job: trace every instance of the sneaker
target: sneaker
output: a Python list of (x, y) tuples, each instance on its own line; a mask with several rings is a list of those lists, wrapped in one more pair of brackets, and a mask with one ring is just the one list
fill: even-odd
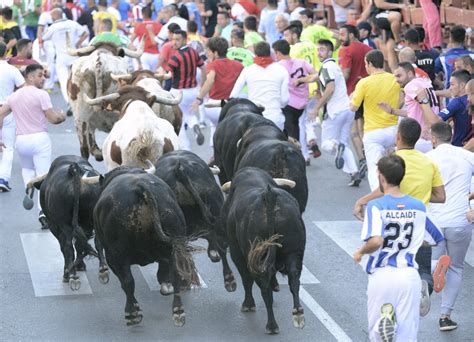
[(46, 217), (43, 212), (44, 211), (40, 211), (39, 214), (39, 218), (38, 218), (41, 225), (41, 229), (45, 229), (43, 230), (49, 229), (49, 226)]
[(304, 160), (306, 161), (305, 162), (306, 166), (310, 166), (311, 164), (311, 159), (309, 158)]
[(203, 135), (199, 126), (200, 125), (195, 125), (193, 128), (194, 131), (196, 136), (196, 141), (199, 146), (203, 145), (204, 141), (204, 135)]
[(456, 329), (458, 325), (457, 324), (457, 323), (453, 321), (448, 317), (444, 317), (446, 318), (440, 318), (439, 321), (440, 330), (443, 331), (450, 331)]
[(309, 143), (309, 147), (312, 152), (313, 158), (317, 158), (321, 156), (321, 152), (316, 142), (317, 141), (311, 140)]
[(366, 159), (361, 159), (359, 162), (359, 174), (361, 179), (363, 179), (365, 176), (367, 172), (367, 164)]
[(358, 172), (351, 175), (351, 180), (348, 185), (348, 186), (353, 187), (358, 187), (361, 182), (361, 178)]
[(344, 165), (344, 163), (343, 154), (345, 149), (345, 145), (341, 143), (340, 142), (337, 146), (336, 154), (335, 159), (335, 164), (337, 169), (342, 169)]
[(0, 178), (0, 192), (8, 192), (12, 190), (10, 186), (9, 185), (8, 181), (4, 180), (5, 179)]
[(380, 337), (383, 342), (390, 342), (394, 340), (395, 332), (395, 318), (394, 309), (393, 304), (387, 303), (382, 305), (381, 310), (381, 317), (378, 323), (378, 330)]
[(450, 257), (446, 255), (442, 255), (439, 260), (437, 265), (433, 273), (433, 290), (438, 293), (442, 291), (445, 285), (446, 275), (450, 262)]
[(429, 313), (431, 304), (431, 300), (430, 298), (428, 284), (426, 280), (422, 280), (421, 283), (422, 284), (421, 289), (420, 313), (420, 316), (423, 317), (427, 315)]

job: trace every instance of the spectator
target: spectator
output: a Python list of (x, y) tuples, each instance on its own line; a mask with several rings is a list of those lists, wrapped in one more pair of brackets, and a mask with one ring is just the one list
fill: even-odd
[(76, 4), (74, 0), (66, 0), (66, 8), (70, 11), (71, 11), (72, 16), (72, 20), (77, 21), (80, 16), (82, 15), (83, 11), (83, 9), (79, 6)]
[(457, 323), (451, 320), (451, 316), (457, 296), (461, 287), (462, 276), (464, 267), (464, 260), (472, 238), (472, 226), (468, 220), (466, 214), (469, 210), (469, 199), (471, 179), (474, 172), (474, 154), (463, 149), (451, 145), (452, 133), (451, 128), (448, 123), (438, 122), (431, 127), (431, 133), (434, 150), (426, 154), (437, 164), (443, 179), (446, 195), (446, 201), (442, 204), (430, 204), (428, 213), (440, 228), (445, 238), (440, 244), (433, 248), (433, 260), (437, 260), (442, 255), (447, 254), (452, 259), (446, 274), (446, 282), (441, 297), (441, 315), (439, 321), (440, 331), (449, 331), (457, 328)]
[(348, 21), (348, 13), (350, 9), (355, 9), (354, 0), (332, 0), (332, 4), (335, 16), (335, 19), (338, 29)]
[(454, 68), (456, 71), (459, 70), (464, 70), (468, 71), (471, 75), (471, 78), (474, 74), (474, 60), (472, 57), (468, 55), (458, 57), (455, 61)]
[(357, 27), (359, 31), (359, 40), (373, 49), (377, 49), (375, 42), (371, 39), (371, 36), (372, 28), (371, 24), (365, 21), (358, 23)]
[(313, 24), (313, 12), (307, 9), (303, 9), (299, 14), (298, 20), (302, 23), (303, 28), (300, 35), (301, 40), (311, 42), (316, 45), (320, 39), (325, 39), (330, 40), (336, 47), (336, 40), (334, 39), (334, 35), (332, 31), (321, 25)]
[[(119, 3), (117, 8), (121, 17), (122, 21), (128, 21), (129, 19), (129, 12), (133, 11), (132, 10), (132, 7), (129, 1), (127, 0), (119, 0)], [(151, 10), (151, 2), (149, 5)]]
[(378, 28), (383, 31), (382, 35), (384, 43), (387, 43), (390, 39), (394, 39), (396, 45), (401, 41), (400, 32), (402, 19), (401, 10), (406, 8), (408, 6), (404, 3), (401, 3), (397, 0), (388, 1), (382, 0), (374, 0), (373, 7), (373, 15), (374, 21)]
[(284, 118), (281, 109), (287, 105), (289, 99), (288, 84), (288, 74), (285, 68), (278, 63), (274, 63), (270, 55), (270, 46), (265, 42), (260, 42), (255, 45), (255, 63), (243, 70), (238, 78), (229, 97), (238, 97), (245, 85), (248, 86), (249, 99), (253, 102), (265, 108), (263, 115), (275, 123), (282, 130), (284, 126)]
[(140, 41), (145, 38), (144, 51), (140, 59), (141, 64), (143, 69), (153, 71), (153, 72), (157, 70), (158, 58), (159, 52), (156, 44), (150, 34), (147, 34), (148, 30), (152, 30), (154, 37), (161, 31), (162, 25), (158, 22), (151, 19), (152, 13), (151, 7), (152, 6), (148, 5), (142, 8), (142, 13), (143, 21), (140, 23), (135, 23), (135, 27), (130, 39), (133, 42), (137, 37)]
[[(159, 54), (157, 65), (157, 69), (161, 67), (165, 67), (168, 64), (171, 57), (175, 53), (174, 42), (169, 40), (168, 42), (164, 43), (161, 48)], [(179, 24), (174, 23), (168, 24), (168, 36), (171, 37), (176, 31), (180, 30)], [(172, 85), (172, 81), (168, 79), (165, 83), (165, 89), (170, 90)], [(150, 34), (150, 37), (153, 37), (153, 32), (149, 26), (147, 26), (148, 33)], [(157, 38), (155, 37), (152, 39), (156, 42)]]
[(229, 5), (231, 5), (231, 15), (235, 21), (236, 20), (243, 22), (247, 16), (252, 15), (259, 17), (260, 15), (260, 10), (256, 4), (252, 1), (242, 0), (228, 0)]
[(257, 19), (255, 16), (251, 15), (245, 18), (244, 23), (244, 30), (245, 34), (244, 43), (244, 47), (252, 51), (255, 44), (264, 40), (260, 34), (258, 34), (257, 29)]
[(450, 34), (449, 49), (438, 57), (435, 62), (435, 72), (437, 76), (439, 75), (444, 78), (444, 89), (450, 88), (450, 83), (451, 75), (454, 70), (454, 61), (459, 57), (465, 55), (470, 55), (471, 58), (474, 58), (474, 51), (467, 50), (464, 46), (466, 35), (466, 31), (464, 27), (460, 26), (455, 26), (451, 28)]
[(3, 40), (7, 47), (7, 51), (6, 56), (8, 57), (16, 55), (16, 49), (15, 47), (18, 40), (21, 39), (21, 32), (17, 22), (13, 21), (12, 17), (13, 15), (12, 9), (10, 7), (6, 7), (1, 10), (1, 14), (3, 19), (3, 28), (1, 32), (1, 36)]
[(98, 11), (98, 8), (94, 0), (89, 0), (88, 3), (89, 5), (87, 10), (82, 13), (82, 14), (77, 20), (78, 23), (83, 26), (86, 25), (89, 31), (89, 36), (91, 39), (95, 36), (94, 29), (94, 22), (93, 17), (94, 13)]
[(387, 149), (392, 149), (395, 144), (395, 135), (397, 126), (398, 118), (383, 110), (378, 107), (378, 103), (383, 102), (388, 104), (392, 107), (399, 107), (400, 87), (393, 75), (384, 71), (384, 60), (382, 52), (376, 50), (372, 50), (365, 55), (365, 66), (369, 76), (359, 81), (352, 96), (351, 105), (351, 110), (355, 112), (362, 106), (364, 110), (364, 132), (363, 141), (367, 163), (369, 183), (371, 190), (377, 189), (378, 185), (378, 181), (376, 171), (376, 165), (379, 160)]
[(290, 15), (290, 21), (293, 20), (299, 20), (299, 13), (305, 9), (303, 6), (303, 0), (288, 0), (287, 3), (287, 8), (288, 12)]
[(421, 50), (421, 40), (418, 32), (414, 29), (410, 29), (405, 31), (403, 35), (403, 41), (405, 46), (410, 48), (414, 50), (416, 56), (416, 60), (414, 63), (421, 69), (427, 73), (431, 81), (435, 81), (435, 61), (436, 57), (434, 53), (430, 50)]
[(245, 34), (243, 30), (239, 29), (233, 29), (231, 35), (231, 48), (228, 49), (227, 56), (228, 59), (235, 60), (243, 64), (244, 67), (248, 67), (254, 63), (254, 54), (249, 50), (244, 47), (244, 36)]
[[(17, 56), (13, 57), (8, 60), (8, 64), (12, 65), (17, 67), (23, 74), (27, 65), (36, 64), (40, 64), (36, 60), (32, 59), (32, 44), (31, 40), (27, 39), (20, 39), (16, 46), (17, 52)], [(45, 72), (46, 74), (46, 69)]]
[(277, 30), (278, 33), (277, 34), (278, 39), (282, 39), (284, 38), (283, 33), (285, 29), (288, 25), (288, 15), (285, 13), (281, 14), (279, 14), (275, 16), (275, 26)]
[[(429, 75), (423, 70), (417, 66), (416, 62), (417, 60), (415, 52), (412, 48), (408, 47), (403, 47), (405, 48), (401, 49), (398, 55), (398, 59), (400, 63), (405, 62), (411, 63), (413, 67), (415, 70), (416, 77), (424, 78), (429, 79)], [(395, 65), (394, 70), (396, 67)]]
[(189, 14), (189, 21), (194, 21), (197, 25), (197, 32), (200, 34), (204, 34), (202, 27), (201, 14), (198, 7), (194, 1), (192, 0), (184, 0), (183, 2), (187, 9)]
[(182, 31), (187, 31), (187, 20), (178, 16), (178, 7), (174, 4), (170, 4), (172, 5), (165, 6), (162, 11), (163, 15), (163, 18), (166, 23), (162, 27), (159, 34), (155, 39), (158, 44), (163, 45), (169, 38), (169, 32), (168, 27), (171, 23), (175, 23), (179, 26)]
[(206, 19), (205, 29), (206, 28), (205, 36), (209, 38), (213, 36), (214, 34), (215, 27), (217, 24), (217, 16), (218, 10), (217, 6), (219, 1), (217, 0), (204, 0), (204, 7), (205, 11), (201, 13), (201, 17), (207, 18)]
[(107, 6), (107, 0), (99, 0), (97, 6), (98, 4), (98, 11), (93, 14), (94, 30), (94, 34), (96, 35), (100, 33), (100, 24), (103, 19), (110, 19), (112, 22), (112, 28), (111, 32), (113, 33), (117, 33), (117, 17), (113, 14), (108, 11)]
[(225, 39), (229, 42), (230, 42), (233, 23), (231, 21), (229, 13), (224, 11), (225, 12), (219, 12), (217, 16), (217, 23), (216, 28), (214, 33), (214, 37), (221, 37)]
[(264, 37), (267, 42), (271, 45), (279, 39), (279, 33), (275, 23), (275, 19), (277, 15), (281, 13), (278, 7), (278, 0), (268, 0), (267, 5), (262, 11), (258, 28), (258, 32)]
[[(197, 51), (200, 57), (203, 61), (206, 61), (207, 59), (206, 49), (202, 39), (198, 32), (197, 33), (198, 28), (197, 24), (193, 21), (188, 21), (187, 32), (187, 41), (189, 46)], [(198, 72), (199, 74), (199, 69), (198, 68)], [(198, 81), (199, 79), (199, 75), (198, 76)]]
[(429, 49), (436, 48), (441, 49), (442, 43), (442, 37), (440, 15), (438, 5), (439, 7), (439, 3), (437, 0), (436, 4), (433, 0), (420, 0), (420, 4), (423, 12), (423, 27), (426, 33), (424, 40), (425, 46)]
[(100, 42), (109, 42), (114, 44), (119, 47), (128, 47), (130, 44), (130, 40), (127, 36), (118, 34), (112, 32), (113, 24), (112, 20), (108, 18), (101, 20), (99, 28), (99, 34), (95, 35), (93, 39), (91, 40), (89, 44), (92, 45), (98, 44)]
[(22, 25), (24, 25), (26, 34), (30, 40), (34, 41), (37, 36), (38, 20), (41, 13), (41, 0), (34, 0), (32, 1), (22, 1), (21, 11), (22, 17)]

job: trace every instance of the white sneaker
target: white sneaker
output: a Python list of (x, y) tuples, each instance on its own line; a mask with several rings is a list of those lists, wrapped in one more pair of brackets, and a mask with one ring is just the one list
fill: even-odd
[(421, 291), (420, 312), (420, 316), (422, 317), (426, 316), (429, 312), (430, 310), (431, 302), (429, 293), (428, 284), (426, 280), (422, 280), (421, 282), (422, 284)]

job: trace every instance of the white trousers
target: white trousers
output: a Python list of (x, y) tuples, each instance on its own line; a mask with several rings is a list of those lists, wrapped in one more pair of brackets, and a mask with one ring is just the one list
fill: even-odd
[(348, 109), (347, 110), (337, 113), (333, 119), (329, 117), (323, 121), (322, 126), (321, 141), (322, 139), (321, 148), (325, 151), (334, 155), (336, 152), (337, 145), (341, 143), (345, 145), (345, 148), (343, 154), (344, 163), (343, 170), (345, 173), (352, 174), (356, 173), (358, 170), (355, 159), (350, 147), (350, 135), (352, 124), (354, 120), (354, 113)]
[(194, 88), (177, 89), (171, 88), (171, 94), (175, 95), (181, 91), (183, 95), (182, 99), (179, 106), (183, 114), (182, 126), (179, 135), (179, 139), (180, 145), (183, 150), (191, 150), (191, 144), (187, 135), (187, 128), (192, 130), (194, 126), (198, 124), (198, 121), (196, 117), (196, 113), (191, 112), (191, 105), (198, 95), (198, 88), (196, 87)]
[(16, 125), (15, 120), (13, 114), (10, 114), (5, 117), (3, 121), (2, 134), (2, 140), (6, 147), (3, 150), (2, 157), (0, 165), (0, 178), (8, 182), (10, 181), (14, 154), (14, 150), (16, 133)]
[[(52, 156), (51, 141), (47, 132), (40, 132), (26, 135), (18, 135), (16, 138), (16, 149), (20, 157), (22, 169), (22, 174), (25, 187), (29, 181), (37, 176), (45, 174), (49, 171)], [(38, 207), (40, 211), (41, 209), (38, 195)]]
[(368, 174), (368, 179), (371, 191), (375, 190), (379, 185), (377, 173), (377, 163), (384, 154), (387, 149), (394, 148), (397, 128), (397, 126), (389, 126), (391, 127), (381, 128), (364, 133), (363, 141), (367, 164)]
[(378, 331), (378, 322), (381, 316), (381, 308), (383, 304), (390, 303), (394, 306), (396, 319), (397, 320), (395, 341), (411, 342), (417, 340), (420, 314), (419, 316), (421, 293), (421, 279), (416, 269), (408, 267), (404, 268), (397, 268), (388, 266), (376, 269), (368, 278), (368, 328), (370, 341), (381, 341)]
[(275, 123), (275, 125), (283, 131), (284, 127), (285, 118), (281, 110), (267, 109), (263, 112), (263, 116), (268, 119)]
[(45, 41), (43, 45), (43, 47), (50, 76), (45, 80), (44, 89), (53, 89), (56, 78), (57, 77), (56, 72), (55, 54), (55, 50), (54, 45), (52, 41)]
[(142, 66), (143, 70), (149, 70), (153, 72), (155, 72), (157, 68), (158, 60), (158, 56), (160, 55), (156, 54), (148, 53), (144, 52), (141, 57), (140, 59)]
[[(213, 148), (213, 138), (216, 128), (221, 110), (220, 106), (219, 108), (205, 108), (205, 114), (206, 118), (210, 121), (211, 125), (210, 126), (210, 135), (209, 137), (210, 141), (209, 146)], [(211, 100), (214, 101), (216, 100)]]
[(65, 102), (69, 104), (69, 100), (67, 92), (67, 83), (71, 66), (74, 60), (75, 59), (69, 58), (57, 58), (56, 63), (56, 69), (58, 80), (60, 84), (61, 93), (62, 93)]
[(313, 97), (308, 100), (305, 110), (299, 119), (300, 138), (299, 140), (301, 145), (301, 149), (303, 156), (305, 160), (309, 158), (308, 142), (312, 140), (316, 140), (315, 127), (314, 123), (307, 121), (307, 113), (315, 107), (317, 100)]

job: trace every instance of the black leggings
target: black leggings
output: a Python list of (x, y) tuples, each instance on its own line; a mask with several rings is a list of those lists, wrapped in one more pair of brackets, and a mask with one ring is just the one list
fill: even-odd
[(299, 119), (302, 114), (303, 114), (304, 110), (305, 109), (297, 109), (288, 105), (282, 109), (283, 113), (285, 117), (284, 129), (286, 130), (289, 137), (292, 137), (298, 140), (299, 140), (300, 136), (299, 125)]

